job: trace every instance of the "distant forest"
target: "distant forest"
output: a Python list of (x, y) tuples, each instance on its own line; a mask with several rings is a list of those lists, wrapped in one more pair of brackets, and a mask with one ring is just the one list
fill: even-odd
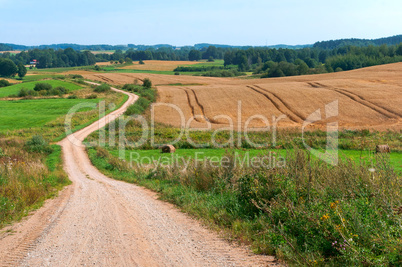
[[(316, 43), (313, 47), (307, 47), (295, 49), (291, 48), (246, 47), (216, 46), (207, 46), (207, 44), (201, 44), (197, 47), (185, 47), (178, 49), (168, 45), (161, 45), (153, 47), (130, 48), (126, 50), (118, 49), (112, 53), (93, 53), (89, 50), (81, 51), (71, 47), (63, 49), (61, 44), (58, 49), (48, 48), (43, 49), (37, 48), (15, 54), (7, 52), (0, 54), (0, 69), (2, 64), (8, 60), (7, 66), (10, 66), (10, 60), (16, 65), (28, 65), (34, 59), (38, 60), (37, 68), (46, 68), (69, 67), (94, 65), (98, 62), (105, 62), (110, 61), (123, 63), (131, 61), (148, 60), (167, 60), (174, 61), (185, 60), (196, 61), (204, 59), (210, 61), (219, 59), (224, 60), (224, 68), (216, 69), (210, 69), (204, 74), (209, 76), (236, 75), (241, 75), (245, 72), (251, 72), (257, 76), (266, 77), (278, 77), (311, 74), (349, 70), (376, 65), (398, 62), (402, 62), (402, 35), (374, 40), (354, 39), (349, 39), (321, 42)], [(114, 46), (99, 46), (104, 49), (117, 48)], [(0, 44), (0, 50), (8, 48), (6, 44)], [(187, 71), (184, 69), (176, 69), (177, 72)]]

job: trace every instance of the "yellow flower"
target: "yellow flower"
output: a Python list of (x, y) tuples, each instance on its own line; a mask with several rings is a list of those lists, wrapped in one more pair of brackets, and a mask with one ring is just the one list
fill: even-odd
[(330, 219), (329, 218), (329, 216), (330, 215), (326, 214), (322, 216), (321, 219), (323, 221)]
[(330, 205), (331, 209), (335, 209), (337, 206), (339, 202), (340, 201), (334, 201), (336, 202), (332, 202)]

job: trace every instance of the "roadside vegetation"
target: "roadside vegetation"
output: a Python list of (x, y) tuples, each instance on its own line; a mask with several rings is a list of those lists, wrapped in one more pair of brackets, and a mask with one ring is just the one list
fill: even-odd
[[(55, 98), (25, 99), (9, 101), (0, 100), (0, 229), (13, 221), (18, 220), (27, 214), (32, 210), (40, 207), (46, 199), (56, 196), (58, 191), (70, 182), (63, 169), (60, 146), (51, 144), (65, 137), (67, 128), (74, 132), (97, 120), (101, 116), (121, 106), (128, 98), (124, 95), (110, 91), (96, 93), (96, 99), (88, 100), (87, 98), (94, 93), (90, 85), (80, 85), (77, 80), (83, 78), (78, 76), (63, 77), (63, 80), (43, 80), (39, 78), (33, 82), (25, 82), (7, 87), (0, 88), (0, 94), (4, 97), (27, 88), (35, 92), (51, 91), (54, 86), (58, 87), (62, 86), (71, 92), (74, 98)], [(80, 108), (71, 118), (71, 126), (66, 128), (65, 116), (72, 107), (85, 103), (84, 107)], [(101, 100), (105, 102), (105, 110), (99, 110)]]
[(138, 115), (142, 114), (148, 109), (151, 104), (155, 102), (157, 97), (157, 93), (156, 89), (152, 88), (152, 81), (147, 78), (143, 80), (143, 85), (133, 84), (126, 84), (121, 88), (124, 90), (134, 93), (139, 96), (139, 98), (133, 105), (129, 106), (125, 113), (126, 116), (134, 115)]
[[(148, 169), (129, 165), (129, 161), (121, 161), (102, 147), (89, 148), (90, 157), (95, 166), (108, 175), (117, 179), (146, 186), (160, 193), (161, 198), (177, 205), (183, 210), (201, 219), (207, 224), (225, 231), (228, 237), (250, 245), (256, 253), (273, 254), (288, 263), (299, 265), (398, 265), (402, 262), (401, 232), (402, 185), (398, 174), (393, 170), (387, 156), (377, 155), (374, 165), (362, 161), (358, 162), (342, 158), (335, 168), (318, 160), (311, 160), (307, 151), (296, 149), (285, 153), (286, 165), (281, 168), (255, 168), (251, 166), (240, 166), (238, 160), (230, 150), (224, 157), (226, 163), (216, 167), (216, 162), (212, 164), (192, 161), (183, 172), (183, 166), (172, 165), (172, 167), (159, 166)], [(272, 157), (268, 150), (261, 150), (261, 156)], [(374, 168), (376, 172), (370, 172), (369, 168)]]

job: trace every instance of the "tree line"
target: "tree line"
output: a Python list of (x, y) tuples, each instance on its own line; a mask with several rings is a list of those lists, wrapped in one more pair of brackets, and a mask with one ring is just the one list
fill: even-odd
[(190, 60), (195, 61), (203, 59), (214, 60), (223, 58), (225, 69), (237, 69), (238, 73), (247, 72), (252, 72), (263, 77), (277, 77), (310, 74), (356, 69), (357, 68), (402, 61), (402, 43), (398, 45), (384, 45), (378, 46), (370, 45), (365, 47), (355, 46), (344, 46), (332, 49), (324, 49), (317, 47), (310, 47), (299, 49), (255, 47), (244, 48), (220, 47), (211, 46), (204, 47), (199, 50), (190, 47), (181, 49), (163, 46), (157, 49), (139, 50), (130, 49), (126, 51), (117, 50), (112, 54), (94, 54), (89, 51), (77, 51), (71, 48), (54, 50), (55, 49), (35, 49), (21, 52), (17, 54), (7, 53), (0, 54), (0, 76), (14, 76), (21, 68), (21, 75), (24, 69), (17, 66), (28, 65), (34, 59), (38, 60), (36, 67), (41, 68), (69, 67), (95, 65), (97, 62), (114, 61), (124, 62), (150, 60)]
[(398, 45), (386, 45), (376, 46), (370, 45), (366, 47), (348, 46), (332, 49), (310, 48), (296, 49), (282, 49), (250, 48), (246, 50), (237, 50), (227, 51), (224, 56), (224, 66), (236, 65), (239, 71), (249, 71), (255, 74), (262, 74), (262, 77), (279, 77), (330, 72), (348, 70), (377, 65), (398, 62), (402, 62), (402, 43)]

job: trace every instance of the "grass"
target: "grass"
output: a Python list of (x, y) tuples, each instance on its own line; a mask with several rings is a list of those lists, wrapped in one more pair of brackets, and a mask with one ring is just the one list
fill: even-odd
[[(175, 204), (183, 210), (225, 233), (227, 237), (250, 245), (255, 253), (274, 255), (289, 264), (299, 266), (371, 266), (399, 266), (402, 262), (402, 230), (401, 226), (402, 218), (398, 211), (402, 209), (402, 183), (399, 177), (392, 169), (386, 156), (377, 154), (374, 167), (377, 170), (373, 173), (368, 169), (373, 166), (362, 161), (358, 163), (347, 159), (341, 159), (338, 166), (334, 167), (317, 160), (311, 160), (307, 152), (297, 149), (286, 152), (285, 166), (270, 168), (257, 168), (250, 166), (236, 166), (233, 154), (229, 152), (226, 156), (229, 161), (216, 167), (210, 164), (190, 163), (184, 172), (182, 166), (164, 166), (153, 169), (130, 167), (127, 161), (120, 160), (103, 148), (96, 147), (88, 149), (91, 160), (95, 166), (107, 175), (116, 179), (139, 184), (158, 192), (161, 198)], [(211, 151), (211, 155), (221, 155), (222, 151)], [(147, 151), (151, 156), (155, 151)]]
[[(152, 161), (172, 163), (172, 156), (176, 157), (186, 160), (193, 159), (205, 160), (213, 158), (216, 158), (220, 160), (227, 154), (228, 149), (212, 148), (208, 149), (177, 149), (174, 155), (166, 154), (161, 154), (161, 150), (129, 150), (125, 151), (125, 160), (128, 162), (135, 159), (139, 162), (145, 158), (151, 159)], [(368, 151), (348, 150), (339, 150), (339, 156), (341, 160), (352, 160), (357, 163), (364, 162), (365, 164), (376, 163), (375, 161), (376, 157), (373, 152)], [(282, 155), (284, 158), (288, 152), (293, 153), (294, 149), (232, 149), (228, 150), (241, 156), (241, 160), (243, 160), (245, 156), (253, 157), (271, 152), (275, 153), (277, 155)], [(402, 153), (397, 152), (393, 152), (388, 155), (390, 166), (397, 172), (402, 174)], [(119, 150), (115, 149), (109, 149), (110, 154), (115, 157), (119, 157)]]
[[(0, 88), (0, 98), (3, 97), (7, 97), (11, 95), (17, 95), (20, 90), (24, 88), (25, 89), (32, 90), (35, 86), (37, 82), (25, 82), (23, 83), (22, 83), (6, 87)], [(57, 80), (45, 80), (47, 81), (43, 81), (43, 82), (51, 84), (53, 88), (58, 87), (63, 87), (68, 89), (71, 91), (75, 91), (80, 89), (82, 88), (78, 85), (68, 82)]]
[(36, 100), (27, 100), (5, 101), (0, 101), (0, 132), (8, 131), (18, 129), (38, 127), (67, 114), (70, 109), (76, 105), (82, 103), (98, 103), (100, 99), (89, 100), (77, 99), (40, 99)]
[(186, 67), (197, 66), (224, 66), (224, 60), (214, 60), (214, 62), (207, 62), (207, 60), (201, 60), (200, 63), (187, 65), (182, 65)]
[(39, 80), (50, 79), (57, 79), (61, 78), (61, 79), (65, 77), (66, 76), (54, 74), (36, 74), (38, 75), (33, 75), (25, 76), (22, 81), (24, 82), (41, 81)]
[(9, 141), (4, 141), (0, 142), (0, 148), (4, 151), (0, 157), (0, 229), (12, 221), (18, 220), (25, 216), (32, 210), (40, 207), (46, 199), (55, 196), (62, 187), (71, 183), (62, 169), (61, 150), (59, 146), (52, 146), (53, 151), (48, 154), (29, 152), (26, 151), (26, 145), (19, 140), (13, 140)]

